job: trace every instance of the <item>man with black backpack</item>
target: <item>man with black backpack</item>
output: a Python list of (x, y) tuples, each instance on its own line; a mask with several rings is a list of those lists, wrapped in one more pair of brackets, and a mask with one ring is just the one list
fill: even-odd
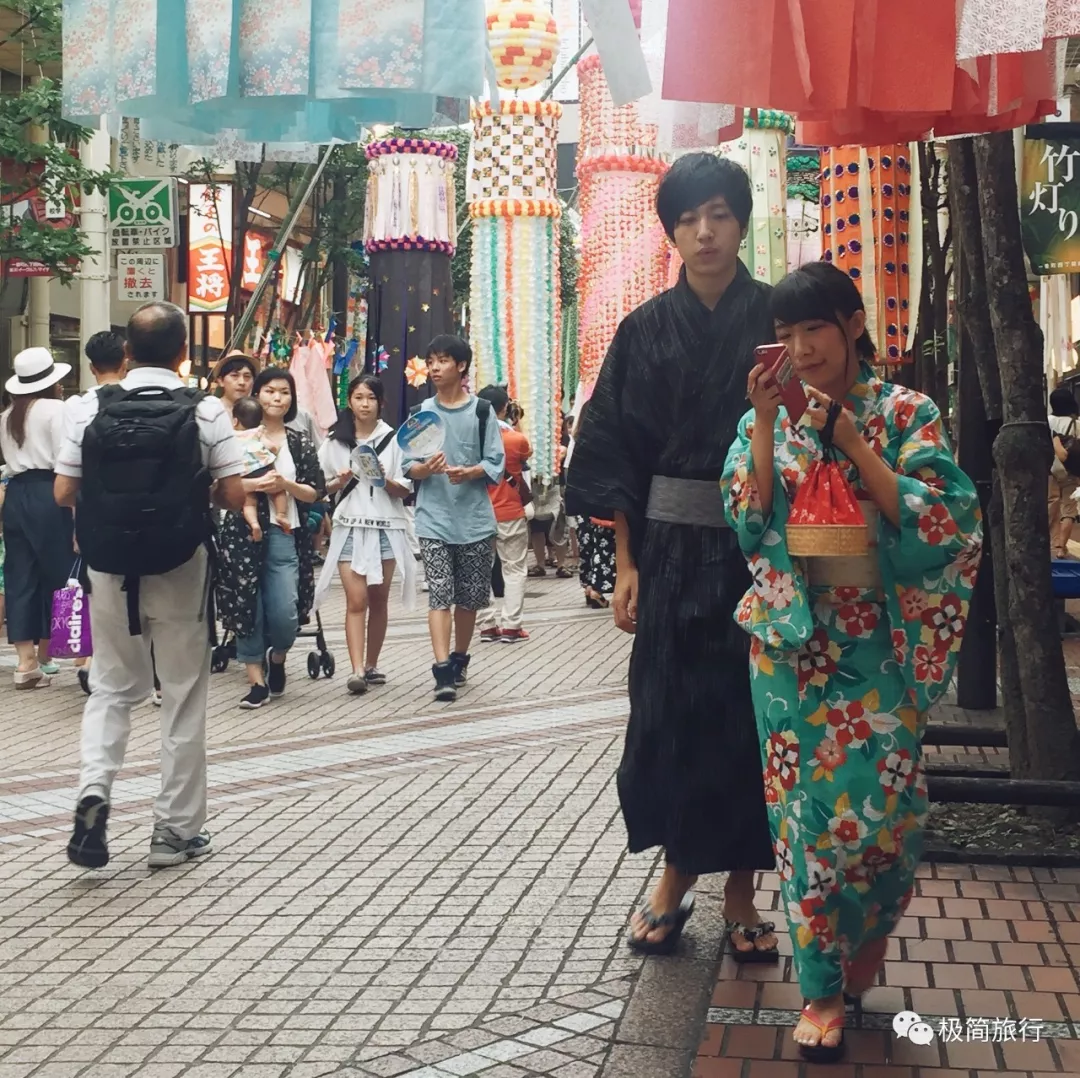
[(221, 508), (239, 510), (244, 506), (243, 460), (226, 412), (218, 400), (187, 388), (176, 372), (187, 353), (187, 315), (171, 303), (155, 302), (141, 306), (128, 323), (126, 348), (130, 371), (123, 381), (78, 399), (56, 465), (55, 497), (59, 504), (76, 508), (76, 534), (91, 584), (90, 608), (95, 657), (83, 719), (81, 786), (67, 858), (80, 867), (100, 868), (109, 861), (106, 833), (111, 785), (123, 762), (134, 707), (146, 701), (153, 688), (152, 645), (161, 684), (162, 777), (148, 866), (165, 867), (211, 852), (210, 836), (203, 830), (207, 811), (205, 727), (213, 624), (211, 605), (211, 500)]
[[(469, 394), (464, 384), (472, 361), (471, 347), (459, 337), (443, 334), (432, 341), (427, 352), (427, 370), (436, 395), (423, 403), (419, 416), (434, 412), (436, 425), (445, 430), (444, 448), (422, 461), (406, 453), (405, 475), (417, 484), (416, 526), (429, 590), (429, 625), (434, 655), (435, 699), (451, 702), (466, 681), (470, 645), (478, 612), (489, 605), (496, 521), (487, 488), (502, 480), (505, 458), (501, 436), (490, 403)], [(455, 648), (451, 652), (451, 629)]]

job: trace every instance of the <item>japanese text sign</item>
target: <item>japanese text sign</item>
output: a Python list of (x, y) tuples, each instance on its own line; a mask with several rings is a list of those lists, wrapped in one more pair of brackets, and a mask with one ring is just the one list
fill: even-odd
[(177, 243), (176, 183), (174, 179), (130, 179), (112, 182), (109, 191), (109, 209), (111, 244), (114, 249), (149, 249), (175, 247)]
[(190, 186), (188, 292), (188, 311), (202, 313), (225, 313), (229, 303), (232, 262), (232, 188), (227, 184)]
[(118, 298), (125, 301), (144, 302), (167, 299), (165, 284), (165, 256), (161, 253), (148, 253), (130, 254), (124, 253), (117, 256), (117, 288)]
[(1080, 125), (1053, 123), (1029, 127), (1024, 144), (1020, 210), (1024, 247), (1036, 275), (1043, 275), (1080, 272)]

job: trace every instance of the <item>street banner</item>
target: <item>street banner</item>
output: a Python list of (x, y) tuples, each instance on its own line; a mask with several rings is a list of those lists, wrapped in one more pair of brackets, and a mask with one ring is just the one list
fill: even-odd
[(1080, 272), (1080, 125), (1068, 123), (1050, 123), (1028, 126), (1023, 146), (1020, 213), (1024, 248), (1036, 276)]
[(189, 228), (188, 307), (191, 313), (225, 313), (229, 304), (232, 257), (233, 216), (232, 211), (232, 186), (227, 184), (207, 185), (192, 184), (190, 188)]

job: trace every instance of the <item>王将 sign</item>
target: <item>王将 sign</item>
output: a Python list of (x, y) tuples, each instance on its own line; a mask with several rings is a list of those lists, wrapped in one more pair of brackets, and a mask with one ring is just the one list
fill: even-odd
[(109, 190), (109, 213), (111, 242), (113, 249), (156, 249), (174, 247), (178, 244), (176, 179), (126, 179), (113, 182)]
[(232, 260), (232, 187), (226, 184), (190, 186), (189, 227), (188, 310), (195, 313), (223, 313), (228, 309)]

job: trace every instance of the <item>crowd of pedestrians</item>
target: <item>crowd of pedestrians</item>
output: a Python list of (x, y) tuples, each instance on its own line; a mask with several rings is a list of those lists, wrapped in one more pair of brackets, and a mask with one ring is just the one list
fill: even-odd
[[(324, 433), (299, 408), (291, 374), (230, 353), (213, 374), (219, 397), (189, 388), (177, 373), (187, 353), (187, 315), (169, 303), (148, 303), (131, 318), (125, 339), (100, 334), (87, 349), (98, 385), (64, 405), (58, 387), (70, 369), (41, 348), (19, 354), (0, 425), (7, 618), (20, 690), (48, 684), (51, 595), (77, 574), (88, 589), (94, 649), (82, 728), (82, 773), (68, 858), (84, 868), (105, 866), (111, 785), (122, 766), (133, 710), (160, 685), (162, 777), (147, 860), (159, 868), (207, 854), (206, 714), (211, 652), (220, 622), (248, 676), (241, 709), (261, 708), (287, 692), (286, 656), (338, 577), (345, 595), (350, 695), (363, 696), (387, 681), (379, 667), (395, 578), (405, 610), (414, 606), (422, 562), (436, 701), (452, 702), (468, 678), (474, 635), (489, 643), (525, 644), (525, 583), (530, 576), (567, 575), (576, 539), (586, 604), (613, 608), (615, 627), (635, 636), (629, 679), (630, 713), (617, 787), (632, 853), (660, 847), (665, 866), (656, 888), (630, 917), (627, 946), (644, 955), (672, 954), (694, 912), (693, 888), (700, 874), (724, 872), (728, 949), (737, 963), (779, 961), (777, 927), (756, 909), (755, 872), (776, 869), (805, 1005), (793, 1037), (808, 1062), (833, 1062), (844, 1052), (845, 1001), (875, 984), (892, 933), (911, 899), (928, 807), (920, 746), (927, 712), (949, 683), (980, 558), (981, 526), (974, 486), (957, 466), (937, 409), (929, 399), (878, 377), (862, 298), (848, 275), (824, 262), (801, 268), (772, 289), (753, 279), (737, 255), (752, 217), (751, 181), (735, 163), (695, 153), (674, 164), (659, 188), (657, 215), (684, 264), (677, 284), (625, 318), (598, 378), (566, 419), (559, 475), (534, 477), (520, 408), (502, 385), (470, 392), (471, 348), (460, 336), (435, 337), (425, 355), (432, 394), (400, 431), (384, 415), (385, 387), (374, 373), (354, 377), (337, 422)], [(806, 551), (793, 540), (808, 518), (793, 506), (822, 468), (853, 492), (863, 552), (841, 558)], [(780, 343), (808, 398), (794, 415), (759, 349)], [(1075, 438), (1076, 406), (1054, 401), (1055, 455), (1064, 462)], [(1056, 551), (1067, 543), (1067, 475), (1049, 490)], [(409, 432), (437, 429), (440, 447), (420, 450)]]

